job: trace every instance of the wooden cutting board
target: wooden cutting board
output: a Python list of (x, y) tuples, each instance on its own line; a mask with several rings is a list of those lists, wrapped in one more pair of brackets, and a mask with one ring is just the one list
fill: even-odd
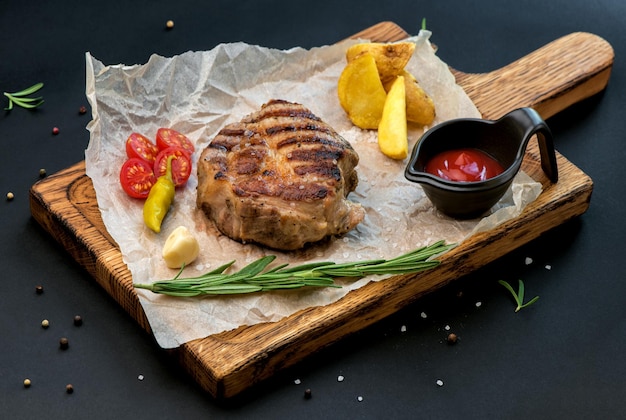
[[(292, 365), (320, 349), (393, 313), (421, 296), (487, 264), (560, 224), (585, 212), (589, 206), (593, 185), (593, 180), (557, 152), (560, 178), (558, 184), (550, 184), (542, 171), (536, 142), (531, 140), (522, 169), (544, 186), (543, 194), (518, 217), (491, 231), (477, 234), (443, 257), (438, 268), (416, 275), (406, 275), (368, 284), (330, 305), (303, 310), (281, 321), (240, 328), (189, 342), (171, 352), (201, 387), (216, 398), (228, 398), (269, 377), (279, 370)], [(614, 56), (613, 49), (605, 40), (588, 33), (573, 33), (551, 43), (503, 68), (484, 74), (468, 74), (453, 70), (454, 75), (485, 117), (495, 119), (518, 107), (532, 106), (546, 119), (571, 105), (603, 90), (608, 83)], [(131, 275), (124, 263), (119, 249), (102, 222), (91, 180), (85, 174), (85, 163), (81, 162), (40, 181), (30, 189), (31, 214), (147, 332), (150, 327), (133, 287)], [(393, 41), (405, 38), (408, 34), (392, 22), (383, 22), (354, 36), (379, 41)]]

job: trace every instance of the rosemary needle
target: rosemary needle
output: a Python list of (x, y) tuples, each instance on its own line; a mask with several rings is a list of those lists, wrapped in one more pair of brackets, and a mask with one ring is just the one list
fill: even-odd
[(234, 273), (224, 273), (235, 263), (232, 261), (197, 277), (181, 277), (184, 266), (173, 279), (155, 281), (151, 284), (134, 284), (134, 287), (149, 290), (155, 293), (183, 297), (210, 295), (241, 294), (266, 291), (296, 289), (303, 287), (341, 287), (334, 282), (335, 278), (359, 278), (371, 275), (389, 274), (393, 275), (414, 273), (432, 268), (438, 265), (439, 261), (429, 259), (452, 249), (454, 245), (439, 241), (429, 246), (423, 247), (389, 260), (381, 259), (337, 264), (333, 262), (316, 262), (293, 266), (286, 264), (279, 265), (273, 268), (267, 268), (277, 258), (272, 255), (261, 257)]

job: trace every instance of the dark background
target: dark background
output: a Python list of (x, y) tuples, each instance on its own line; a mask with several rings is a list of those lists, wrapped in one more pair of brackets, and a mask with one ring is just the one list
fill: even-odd
[[(623, 418), (626, 389), (626, 338), (624, 220), (626, 213), (623, 180), (626, 135), (624, 69), (626, 3), (621, 0), (417, 1), (185, 1), (109, 1), (103, 2), (2, 0), (0, 4), (0, 91), (14, 92), (42, 80), (45, 104), (34, 112), (18, 109), (0, 113), (0, 210), (0, 418), (18, 418), (282, 418)], [(594, 33), (611, 42), (617, 55), (607, 91), (548, 120), (559, 151), (594, 179), (595, 185), (589, 212), (473, 274), (423, 298), (398, 313), (322, 351), (227, 403), (216, 402), (200, 389), (155, 343), (29, 215), (28, 192), (44, 167), (50, 175), (83, 159), (89, 136), (85, 128), (91, 114), (79, 115), (79, 107), (88, 105), (84, 93), (86, 51), (107, 64), (143, 64), (152, 53), (169, 56), (191, 50), (207, 50), (222, 42), (242, 41), (275, 48), (310, 47), (333, 43), (381, 21), (392, 20), (414, 35), (425, 17), (442, 60), (464, 72), (487, 72), (507, 64), (564, 35), (580, 30)], [(539, 294), (539, 302), (516, 314), (509, 293), (496, 282), (524, 280), (528, 298)], [(446, 325), (461, 338), (455, 346), (445, 345)], [(71, 347), (66, 353), (57, 348), (59, 336), (69, 336)], [(85, 319), (82, 328), (71, 325), (76, 313)], [(42, 330), (41, 319), (50, 319), (51, 328)], [(176, 23), (172, 31), (164, 29), (169, 18)], [(21, 385), (26, 377), (34, 383), (28, 390)], [(45, 286), (45, 294), (35, 295), (37, 284)], [(304, 400), (304, 389), (311, 388), (313, 398)], [(13, 202), (3, 200), (9, 190), (15, 194)], [(74, 394), (64, 392), (67, 383), (74, 384)]]

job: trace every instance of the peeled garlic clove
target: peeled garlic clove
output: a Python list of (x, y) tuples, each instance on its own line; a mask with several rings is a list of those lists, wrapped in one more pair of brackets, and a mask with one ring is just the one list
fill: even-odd
[(180, 226), (173, 230), (166, 240), (163, 248), (162, 255), (166, 263), (169, 268), (179, 268), (192, 262), (196, 259), (199, 253), (199, 244), (197, 240), (185, 226)]

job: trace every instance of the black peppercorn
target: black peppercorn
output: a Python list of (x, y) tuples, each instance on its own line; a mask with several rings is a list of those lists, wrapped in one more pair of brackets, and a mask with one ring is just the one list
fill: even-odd
[(313, 396), (312, 395), (311, 389), (307, 388), (304, 392), (304, 397), (305, 399), (309, 399)]
[(74, 318), (74, 325), (77, 326), (81, 326), (83, 323), (82, 317), (80, 315), (76, 315)]
[(44, 286), (39, 285), (37, 286), (36, 286), (35, 290), (37, 294), (42, 294), (44, 290), (43, 287)]
[(450, 333), (447, 338), (447, 343), (450, 344), (454, 344), (457, 342), (458, 338), (456, 334), (452, 333)]
[(68, 349), (69, 345), (69, 340), (66, 338), (64, 337), (60, 339), (60, 347), (63, 351), (64, 350)]
[(66, 393), (71, 394), (72, 394), (74, 390), (72, 385), (71, 384), (67, 384), (69, 385), (66, 385)]

